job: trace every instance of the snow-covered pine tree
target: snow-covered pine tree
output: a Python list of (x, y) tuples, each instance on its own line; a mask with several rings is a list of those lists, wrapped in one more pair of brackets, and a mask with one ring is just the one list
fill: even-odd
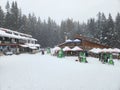
[(116, 41), (114, 44), (115, 44), (117, 45), (115, 46), (120, 48), (120, 13), (118, 13), (115, 20), (115, 29)]
[(4, 27), (4, 12), (1, 7), (0, 5), (0, 27)]

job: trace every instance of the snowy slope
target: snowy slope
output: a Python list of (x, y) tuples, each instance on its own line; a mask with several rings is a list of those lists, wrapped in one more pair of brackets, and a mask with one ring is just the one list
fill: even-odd
[(115, 59), (115, 64), (114, 66), (103, 64), (96, 59), (97, 58), (88, 57), (87, 59), (89, 63), (86, 64), (82, 63), (76, 62), (77, 57), (71, 57), (59, 58), (48, 55), (42, 55), (39, 53), (37, 54), (25, 54), (9, 56), (4, 56), (0, 57), (0, 90), (120, 90), (120, 61), (116, 61)]

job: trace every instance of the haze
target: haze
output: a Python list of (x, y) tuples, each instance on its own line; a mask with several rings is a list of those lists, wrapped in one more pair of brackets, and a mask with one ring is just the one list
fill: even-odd
[[(34, 13), (38, 18), (39, 16), (42, 20), (44, 19), (48, 19), (46, 18), (50, 17), (58, 23), (60, 23), (62, 19), (63, 20), (64, 20), (68, 18), (74, 18), (72, 19), (78, 21), (82, 22), (84, 21), (84, 22), (91, 17), (94, 17), (94, 19), (99, 11), (102, 12), (104, 12), (107, 17), (110, 12), (112, 14), (113, 18), (117, 15), (117, 12), (120, 12), (120, 0), (16, 0), (18, 4), (18, 7), (21, 8), (22, 12), (27, 15), (29, 13)], [(0, 6), (2, 6), (3, 10), (6, 4), (7, 0), (0, 0)], [(10, 3), (15, 0), (9, 0)]]

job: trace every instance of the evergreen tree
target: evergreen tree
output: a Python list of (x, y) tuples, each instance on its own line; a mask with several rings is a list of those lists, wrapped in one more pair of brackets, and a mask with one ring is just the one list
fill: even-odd
[(68, 34), (68, 38), (71, 38), (71, 40), (74, 36), (74, 32), (73, 34), (74, 30), (74, 24), (72, 19), (68, 19), (66, 22), (66, 31)]
[(107, 43), (108, 45), (113, 46), (113, 42), (115, 38), (114, 23), (114, 22), (110, 13), (109, 16), (107, 20), (107, 33), (106, 31)]
[(96, 26), (95, 21), (92, 17), (89, 21), (88, 19), (87, 26), (87, 28), (89, 33), (88, 36), (91, 37), (96, 37), (96, 28), (95, 24)]
[(100, 41), (102, 34), (101, 27), (102, 27), (101, 23), (102, 19), (101, 21), (102, 15), (100, 11), (97, 15), (96, 28), (96, 39), (97, 37)]
[(19, 28), (17, 30), (20, 32), (24, 33), (28, 33), (27, 30), (27, 23), (28, 17), (27, 19), (26, 15), (24, 15), (20, 17), (19, 17), (18, 21), (19, 19), (18, 24)]
[(19, 13), (19, 10), (17, 4), (17, 2), (12, 2), (11, 13), (11, 17), (13, 20), (11, 24), (12, 24), (12, 28), (13, 30), (17, 30), (18, 28), (18, 21), (19, 15), (18, 17)]
[(101, 33), (100, 42), (103, 44), (107, 45), (108, 39), (107, 35), (108, 31), (107, 26), (107, 20), (104, 14), (105, 13), (102, 13), (101, 20)]
[(11, 15), (9, 2), (7, 2), (6, 7), (7, 12), (5, 16), (5, 22), (4, 27), (10, 29), (12, 29), (12, 23), (13, 19), (10, 17), (13, 15)]
[(10, 13), (10, 5), (8, 0), (5, 7), (7, 11), (8, 12)]
[(118, 13), (115, 20), (115, 31), (116, 39), (115, 37), (116, 41), (114, 44), (117, 45), (115, 46), (120, 48), (120, 13)]
[(66, 28), (66, 23), (63, 21), (62, 21), (60, 26), (60, 30), (59, 35), (60, 33), (60, 39), (61, 43), (65, 41), (67, 35)]
[(4, 27), (4, 13), (0, 5), (0, 27)]
[(65, 40), (65, 36), (68, 36), (68, 38), (73, 39), (75, 34), (81, 34), (89, 37), (93, 37), (99, 39), (100, 41), (100, 43), (115, 47), (120, 47), (119, 45), (120, 43), (120, 15), (119, 13), (117, 14), (115, 22), (113, 20), (111, 15), (110, 13), (108, 18), (107, 20), (104, 14), (104, 13), (99, 12), (97, 15), (97, 20), (94, 19), (96, 18), (90, 18), (87, 23), (81, 23), (71, 20), (73, 19), (68, 19), (61, 22), (61, 25), (57, 25), (56, 22), (49, 17), (47, 21), (41, 21), (41, 19), (36, 17), (34, 14), (29, 14), (28, 16), (24, 15), (22, 15), (22, 13), (20, 9), (18, 9), (17, 2), (12, 2), (11, 7), (10, 6), (8, 1), (6, 5), (6, 11), (8, 12), (4, 13), (0, 6), (0, 27), (2, 27), (18, 31), (24, 33), (32, 35), (33, 37), (37, 39), (39, 44), (41, 44), (42, 47), (52, 47), (60, 43), (63, 43)]
[(100, 11), (98, 14), (98, 18), (96, 22), (96, 39), (97, 37), (100, 41), (100, 43), (105, 44), (107, 44), (106, 40), (107, 40), (106, 32), (107, 33), (108, 32), (106, 27), (107, 23), (107, 20), (104, 14), (105, 13), (100, 13)]

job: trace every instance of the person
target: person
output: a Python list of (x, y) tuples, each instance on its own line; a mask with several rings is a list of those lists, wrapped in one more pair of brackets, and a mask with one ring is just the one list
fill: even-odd
[(107, 64), (108, 62), (109, 57), (107, 55), (106, 62)]
[(42, 55), (44, 55), (44, 50), (40, 51), (42, 52)]
[(88, 57), (88, 53), (89, 52), (85, 51), (85, 56)]
[(120, 54), (119, 52), (118, 59), (119, 61), (120, 59)]
[(99, 53), (99, 61), (101, 61), (101, 53)]
[(82, 60), (82, 56), (78, 56), (78, 59), (80, 63)]

